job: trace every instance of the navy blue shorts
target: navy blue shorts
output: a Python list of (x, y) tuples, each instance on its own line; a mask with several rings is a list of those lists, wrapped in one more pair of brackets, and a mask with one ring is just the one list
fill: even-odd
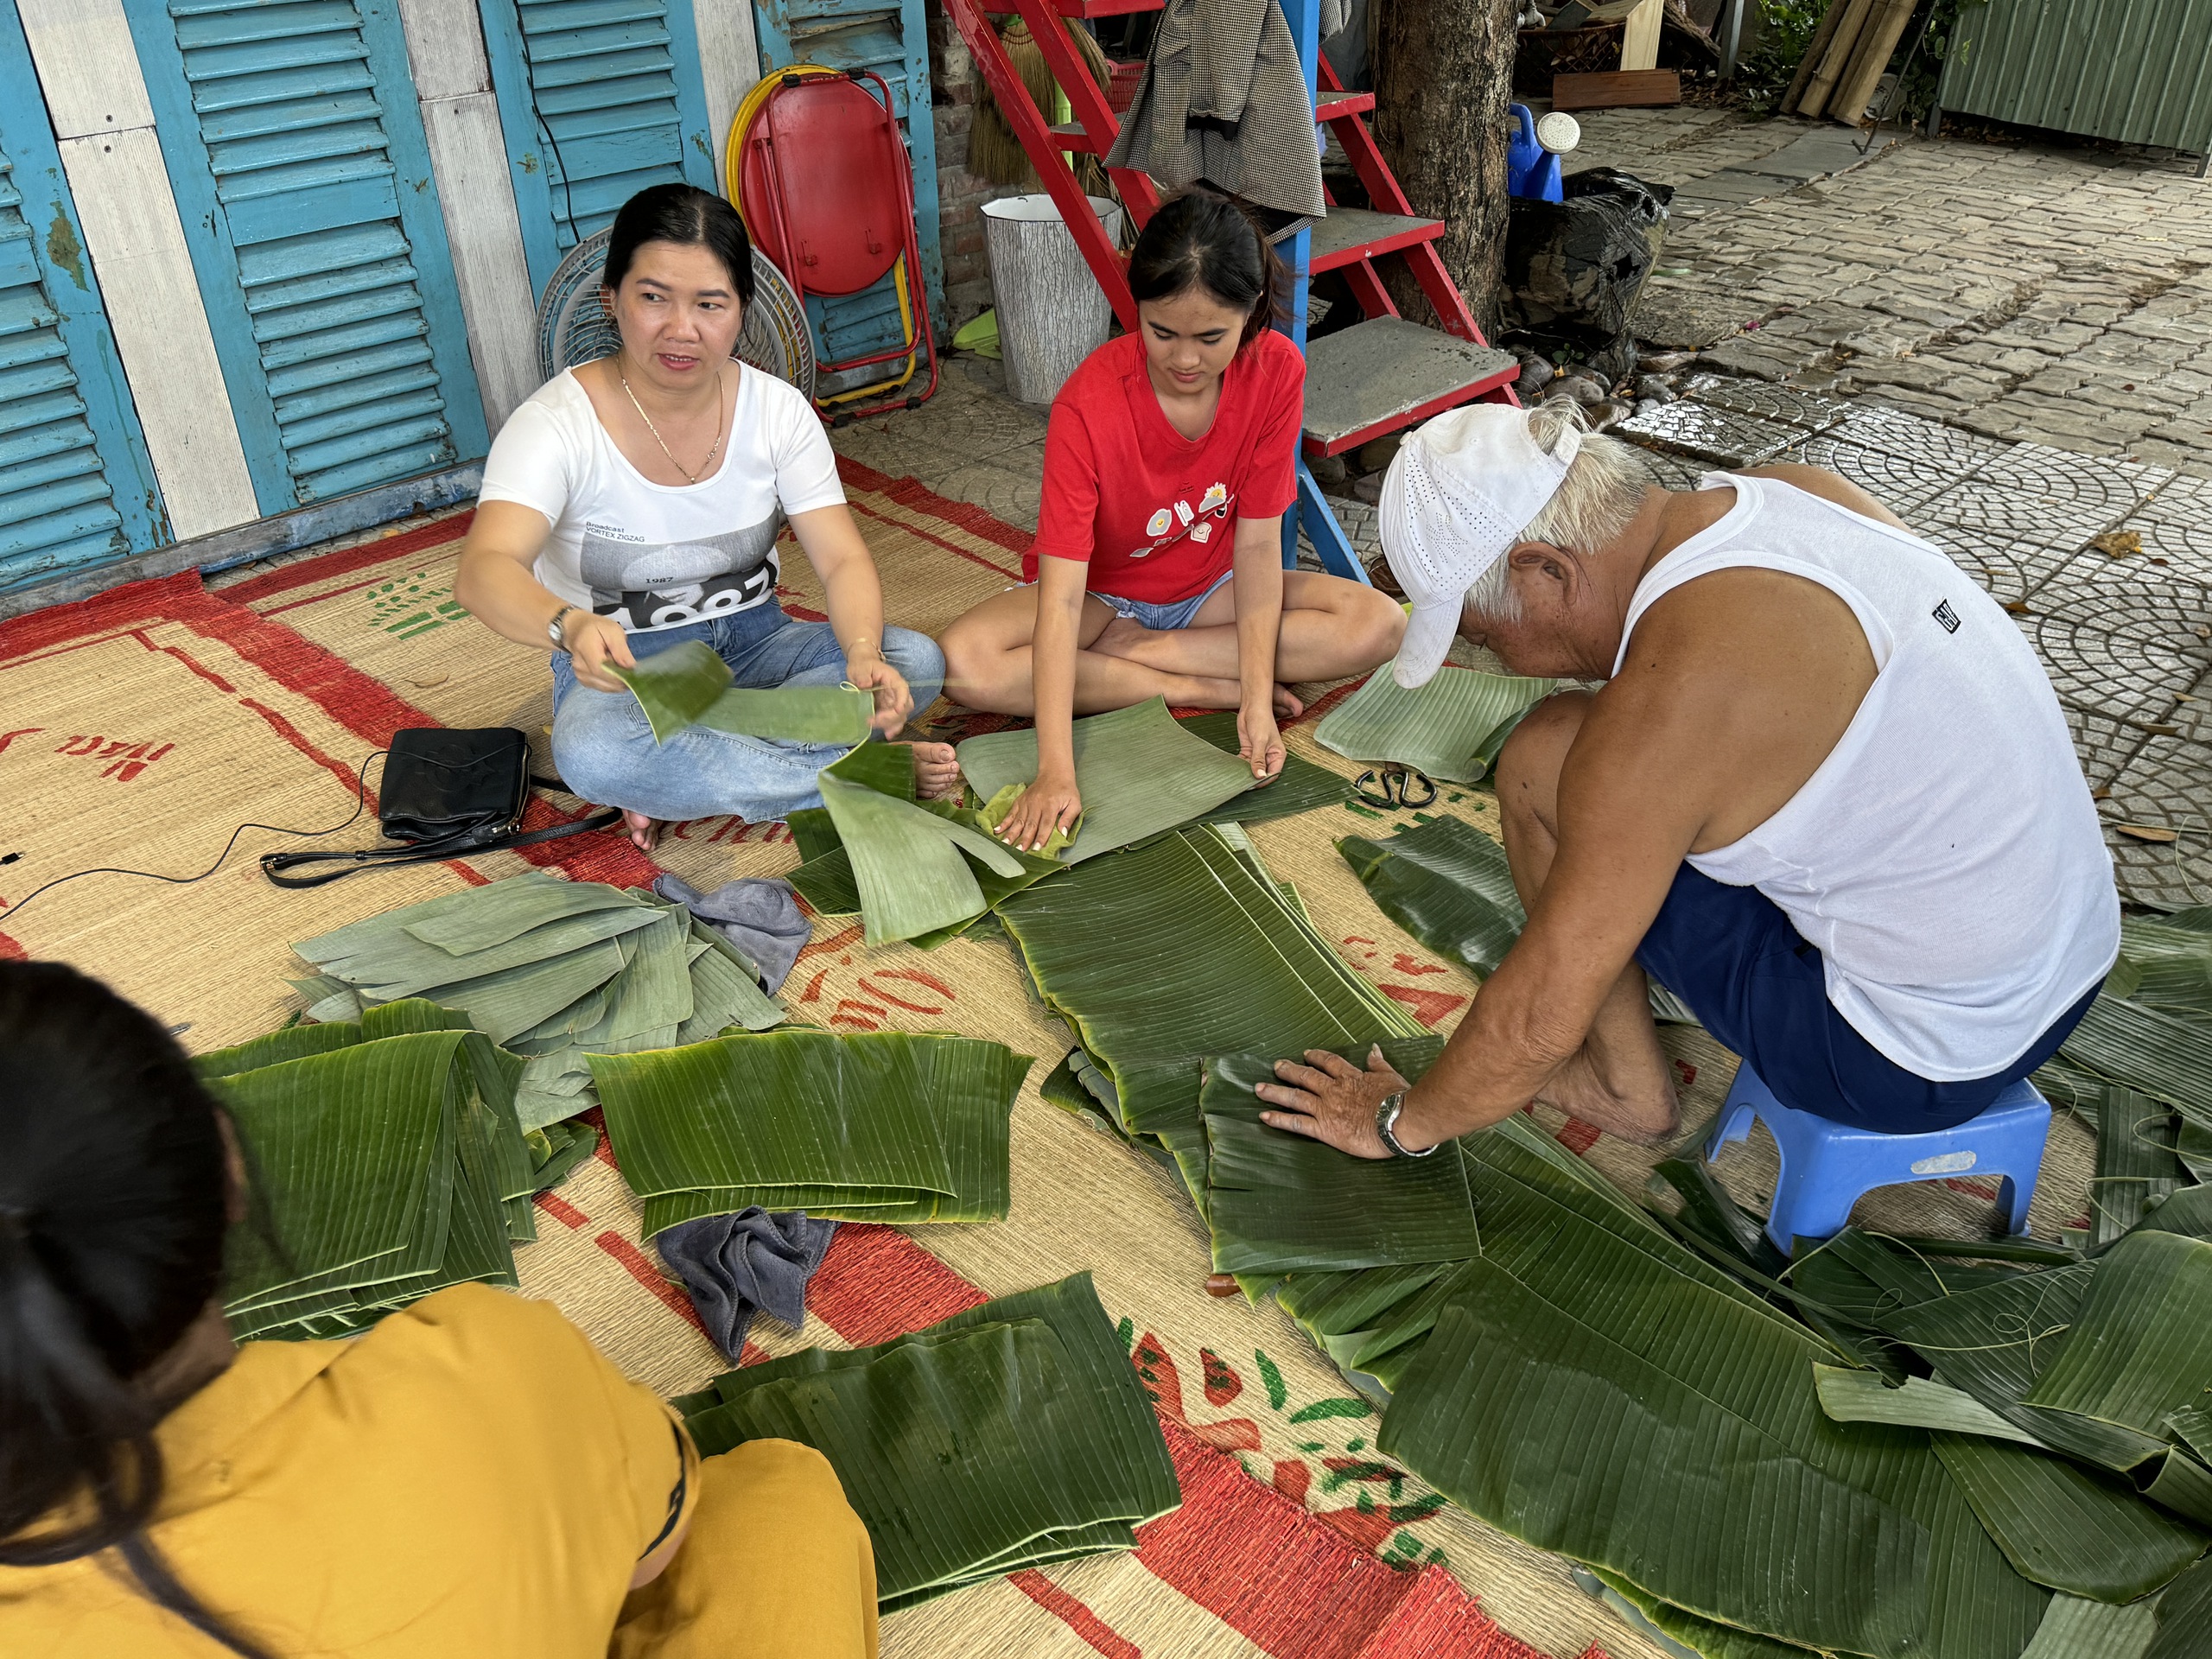
[(1797, 932), (1784, 912), (1755, 887), (1725, 885), (1684, 864), (1636, 955), (1645, 971), (1685, 1001), (1715, 1038), (1744, 1058), (1783, 1104), (1854, 1127), (1885, 1133), (1925, 1133), (1955, 1126), (1978, 1116), (2002, 1090), (2049, 1060), (2088, 1010), (2101, 988), (2094, 988), (2056, 1020), (2015, 1064), (1992, 1077), (1963, 1082), (1932, 1083), (1893, 1063), (1854, 1030), (1827, 999), (1822, 955)]

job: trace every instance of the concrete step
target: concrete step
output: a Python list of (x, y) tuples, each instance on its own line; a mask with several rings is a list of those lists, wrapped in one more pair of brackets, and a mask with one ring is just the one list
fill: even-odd
[(1367, 320), (1310, 344), (1302, 428), (1307, 454), (1337, 454), (1510, 384), (1520, 376), (1520, 364), (1510, 353), (1480, 346), (1395, 316)]

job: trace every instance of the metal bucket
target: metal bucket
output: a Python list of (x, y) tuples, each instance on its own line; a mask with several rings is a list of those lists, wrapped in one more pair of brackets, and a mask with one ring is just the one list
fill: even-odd
[[(1037, 194), (1006, 198), (982, 205), (985, 238), (1008, 391), (1019, 402), (1047, 404), (1084, 357), (1106, 341), (1113, 315), (1109, 302), (1049, 194)], [(1090, 197), (1109, 243), (1120, 240), (1122, 209), (1109, 199)]]

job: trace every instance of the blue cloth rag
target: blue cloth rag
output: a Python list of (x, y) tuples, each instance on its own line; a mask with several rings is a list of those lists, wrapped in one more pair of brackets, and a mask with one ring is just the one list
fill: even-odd
[(712, 1340), (734, 1363), (738, 1361), (753, 1314), (762, 1311), (794, 1329), (804, 1324), (806, 1286), (820, 1265), (839, 1224), (834, 1220), (808, 1217), (803, 1211), (772, 1214), (753, 1205), (733, 1215), (704, 1217), (662, 1230), (653, 1241), (663, 1258), (683, 1284)]
[(696, 918), (711, 927), (753, 963), (765, 991), (772, 995), (779, 989), (811, 935), (811, 925), (799, 908), (789, 883), (778, 879), (752, 878), (728, 882), (709, 894), (702, 894), (678, 876), (663, 874), (652, 885), (657, 896), (683, 905)]

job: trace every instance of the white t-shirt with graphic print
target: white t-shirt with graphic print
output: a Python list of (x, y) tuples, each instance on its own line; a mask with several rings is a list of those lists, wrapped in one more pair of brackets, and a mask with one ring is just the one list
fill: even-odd
[(734, 410), (719, 469), (696, 485), (668, 486), (650, 482), (621, 454), (572, 371), (563, 371), (516, 410), (501, 429), (485, 464), (480, 500), (514, 502), (543, 513), (554, 528), (533, 569), (538, 580), (561, 600), (617, 620), (628, 632), (663, 629), (773, 603), (780, 569), (774, 543), (786, 516), (844, 501), (833, 450), (815, 410), (795, 387), (734, 360), (727, 372), (739, 374)]

